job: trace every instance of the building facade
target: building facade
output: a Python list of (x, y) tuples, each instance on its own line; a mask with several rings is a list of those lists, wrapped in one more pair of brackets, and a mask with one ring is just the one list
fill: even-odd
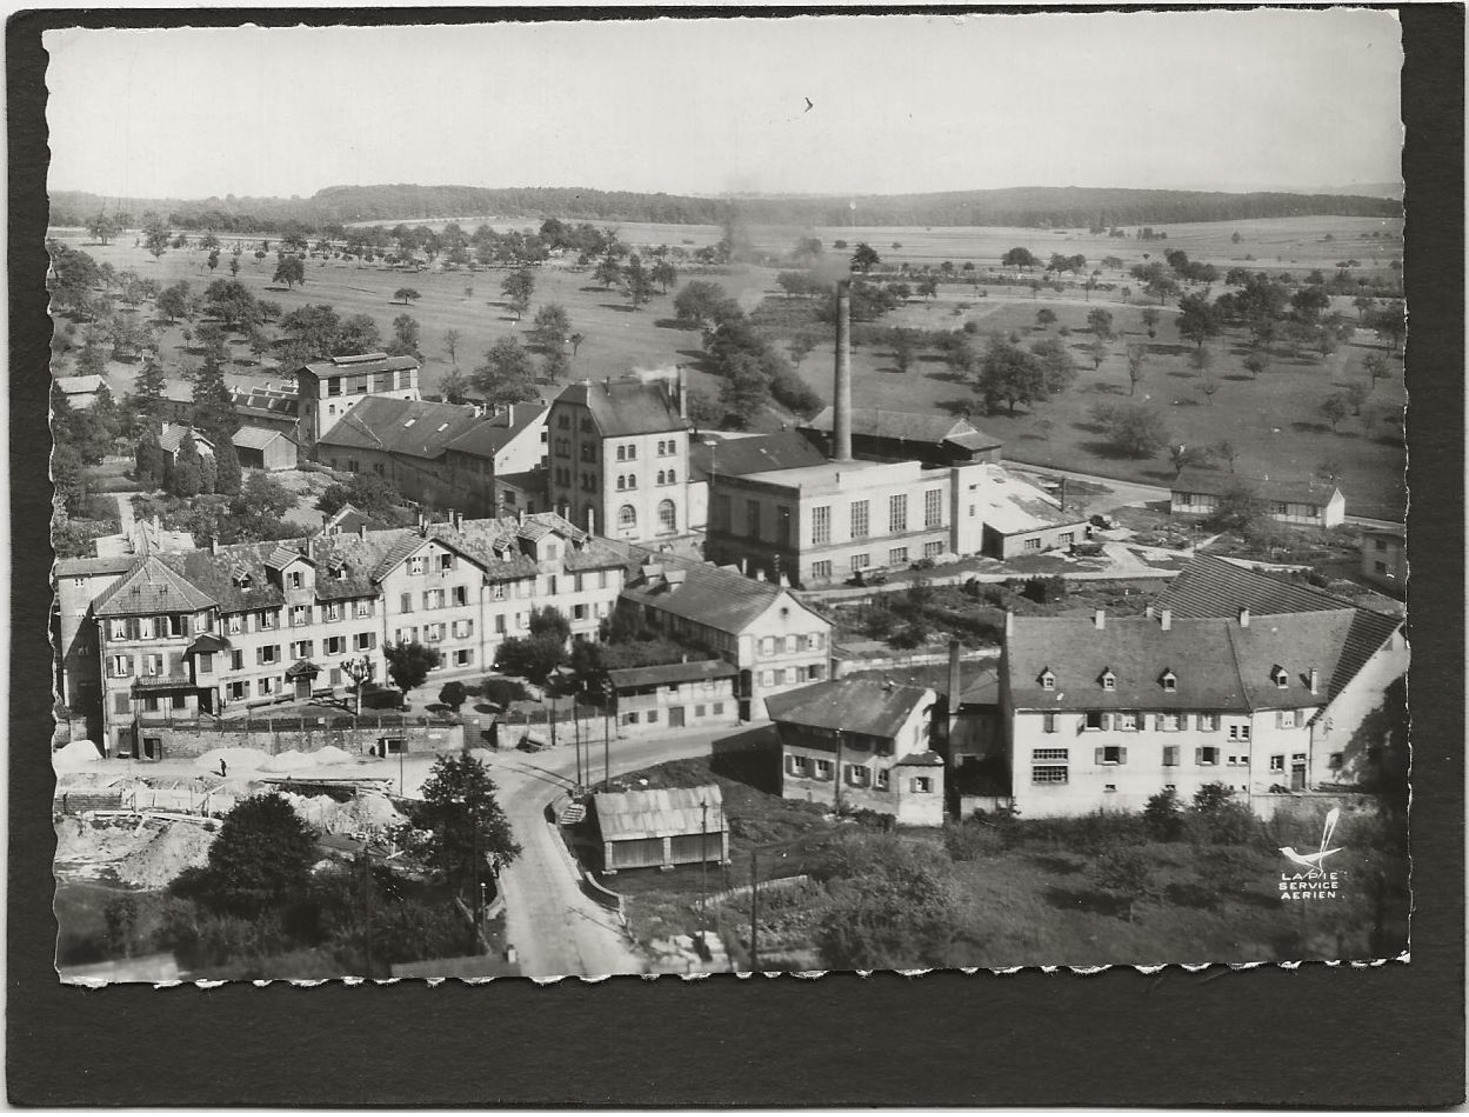
[(944, 761), (930, 746), (939, 699), (932, 689), (889, 684), (875, 679), (849, 678), (825, 682), (767, 698), (766, 705), (781, 744), (782, 798), (831, 805), (837, 811), (871, 810), (892, 816), (905, 825), (939, 826), (944, 818)]
[(611, 670), (607, 672), (616, 703), (618, 724), (626, 730), (651, 729), (678, 729), (697, 726), (738, 724), (737, 668), (723, 659)]
[(549, 447), (547, 493), (552, 507), (586, 530), (609, 538), (633, 542), (672, 538), (689, 532), (689, 435), (686, 376), (680, 368), (654, 373), (568, 385), (551, 405), (547, 425)]
[(1343, 524), (1345, 516), (1345, 498), (1335, 485), (1255, 478), (1189, 467), (1181, 471), (1171, 487), (1170, 510), (1172, 514), (1209, 515), (1214, 513), (1225, 495), (1237, 489), (1249, 491), (1264, 503), (1267, 514), (1276, 521), (1299, 526), (1330, 528)]
[(365, 400), (375, 397), (409, 400), (419, 400), (419, 363), (415, 358), (376, 352), (334, 358), (307, 364), (297, 371), (297, 442), (308, 456), (314, 456), (316, 445), (322, 436)]
[[(979, 462), (1000, 463), (1004, 443), (972, 426), (968, 419), (947, 417), (934, 413), (915, 413), (869, 408), (853, 408), (850, 413), (852, 449), (856, 458), (877, 461), (917, 461), (930, 466), (946, 466)], [(833, 456), (833, 432), (836, 418), (834, 407), (828, 407), (798, 429), (827, 456)]]
[(1362, 534), (1360, 573), (1365, 580), (1399, 597), (1403, 596), (1408, 576), (1405, 531), (1400, 528), (1387, 530), (1366, 530)]

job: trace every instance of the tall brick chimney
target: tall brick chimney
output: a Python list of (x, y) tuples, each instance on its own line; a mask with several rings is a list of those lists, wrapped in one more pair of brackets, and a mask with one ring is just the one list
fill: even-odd
[(837, 283), (837, 312), (833, 410), (834, 411), (832, 453), (834, 461), (844, 462), (852, 460), (851, 414), (852, 398), (850, 342), (850, 280), (842, 280)]

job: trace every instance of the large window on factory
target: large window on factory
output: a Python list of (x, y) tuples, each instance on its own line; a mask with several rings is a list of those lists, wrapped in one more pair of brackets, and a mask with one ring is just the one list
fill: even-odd
[(869, 502), (865, 500), (851, 502), (851, 536), (854, 540), (868, 537), (870, 533), (869, 512)]
[(895, 494), (890, 496), (889, 507), (889, 533), (895, 533), (907, 531), (907, 494)]
[(925, 514), (925, 527), (930, 528), (940, 526), (942, 522), (942, 489), (933, 489), (925, 492), (924, 498)]
[(812, 507), (812, 544), (829, 544), (831, 540), (831, 506)]

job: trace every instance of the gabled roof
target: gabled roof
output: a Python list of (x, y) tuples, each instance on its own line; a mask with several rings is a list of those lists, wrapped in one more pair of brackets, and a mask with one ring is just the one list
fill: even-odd
[(355, 534), (363, 527), (369, 525), (372, 521), (367, 515), (350, 503), (346, 503), (330, 516), (325, 519), (317, 534), (323, 535), (338, 532)]
[(799, 432), (788, 431), (747, 437), (716, 438), (712, 447), (702, 439), (691, 439), (689, 459), (693, 479), (702, 480), (712, 475), (739, 476), (765, 471), (820, 465), (826, 460), (821, 451)]
[(500, 414), (484, 418), (448, 444), (448, 451), (477, 457), (492, 458), (544, 416), (549, 409), (545, 404), (522, 403), (513, 405)]
[(253, 449), (263, 449), (278, 438), (294, 444), (282, 431), (273, 429), (246, 426), (242, 426), (232, 437), (232, 442), (235, 447)]
[(389, 356), (381, 351), (367, 354), (341, 356), (322, 361), (311, 362), (303, 366), (303, 371), (307, 371), (319, 377), (327, 377), (415, 368), (421, 367), (419, 361), (411, 356)]
[(481, 421), (471, 407), (415, 400), (402, 400), (385, 396), (368, 396), (353, 407), (318, 440), (322, 446), (344, 449), (361, 449), (432, 460), (442, 455), (449, 445)]
[[(856, 408), (851, 411), (852, 435), (863, 436), (938, 445), (946, 441), (954, 441), (968, 449), (987, 449), (1001, 446), (1003, 442), (980, 431), (965, 419), (949, 417), (931, 412), (921, 413), (871, 408)], [(833, 407), (826, 407), (800, 429), (826, 434), (833, 433), (835, 416)]]
[(640, 686), (663, 685), (672, 683), (695, 682), (734, 677), (738, 674), (737, 668), (722, 659), (707, 661), (685, 662), (630, 668), (608, 670), (607, 675), (616, 689)]
[(1241, 485), (1248, 487), (1261, 498), (1274, 501), (1311, 504), (1323, 506), (1341, 492), (1336, 486), (1310, 480), (1262, 478), (1194, 467), (1182, 469), (1170, 487), (1172, 493), (1193, 493), (1220, 496)]
[[(811, 612), (782, 586), (746, 577), (735, 570), (607, 541), (607, 545), (620, 549), (628, 558), (628, 574), (623, 596), (661, 611), (730, 634), (741, 633), (783, 598), (792, 607)], [(668, 573), (682, 574), (682, 581), (672, 585)]]
[(722, 792), (717, 784), (698, 787), (660, 789), (597, 794), (593, 797), (598, 827), (603, 841), (633, 840), (705, 833), (716, 835), (727, 829), (723, 808)]
[(916, 709), (935, 701), (934, 691), (921, 687), (889, 684), (870, 678), (843, 678), (819, 683), (767, 697), (765, 701), (768, 714), (774, 722), (840, 731), (885, 739), (894, 738)]
[(167, 453), (177, 452), (187, 435), (192, 434), (196, 446), (204, 446), (212, 449), (212, 443), (200, 433), (185, 425), (166, 425), (159, 437), (159, 445)]
[(293, 563), (299, 561), (314, 565), (309, 558), (296, 549), (283, 545), (279, 545), (266, 557), (264, 565), (269, 569), (279, 571), (284, 569)]
[(96, 616), (101, 617), (190, 612), (207, 608), (216, 603), (211, 596), (167, 565), (163, 556), (149, 556), (139, 560), (133, 569), (96, 600), (94, 610)]
[(670, 385), (664, 381), (644, 382), (635, 376), (599, 381), (586, 380), (566, 386), (557, 397), (555, 403), (587, 407), (603, 437), (616, 437), (688, 429), (690, 423), (680, 416)]
[(1212, 555), (1198, 555), (1171, 581), (1155, 603), (1158, 608), (1171, 610), (1175, 617), (1237, 617), (1239, 609), (1248, 609), (1252, 614), (1293, 613), (1354, 608), (1352, 603), (1315, 588), (1284, 580), (1280, 577), (1250, 569)]
[(100, 375), (91, 374), (87, 375), (55, 377), (55, 382), (58, 389), (66, 395), (96, 393), (104, 382)]

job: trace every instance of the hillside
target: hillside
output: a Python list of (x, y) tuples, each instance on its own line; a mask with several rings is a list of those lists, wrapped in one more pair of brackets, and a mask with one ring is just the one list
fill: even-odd
[(844, 225), (1068, 227), (1146, 225), (1324, 215), (1400, 218), (1402, 203), (1389, 198), (1338, 194), (1242, 193), (1114, 188), (1036, 187), (899, 195), (716, 198), (558, 187), (494, 188), (399, 184), (327, 187), (309, 198), (116, 199), (81, 192), (57, 191), (52, 194), (52, 225), (78, 225), (104, 208), (137, 216), (151, 210), (165, 216), (174, 228), (271, 233), (294, 221), (314, 230), (355, 222), (405, 222), (448, 217), (491, 216), (672, 224), (722, 224), (735, 215), (750, 224), (802, 226)]

